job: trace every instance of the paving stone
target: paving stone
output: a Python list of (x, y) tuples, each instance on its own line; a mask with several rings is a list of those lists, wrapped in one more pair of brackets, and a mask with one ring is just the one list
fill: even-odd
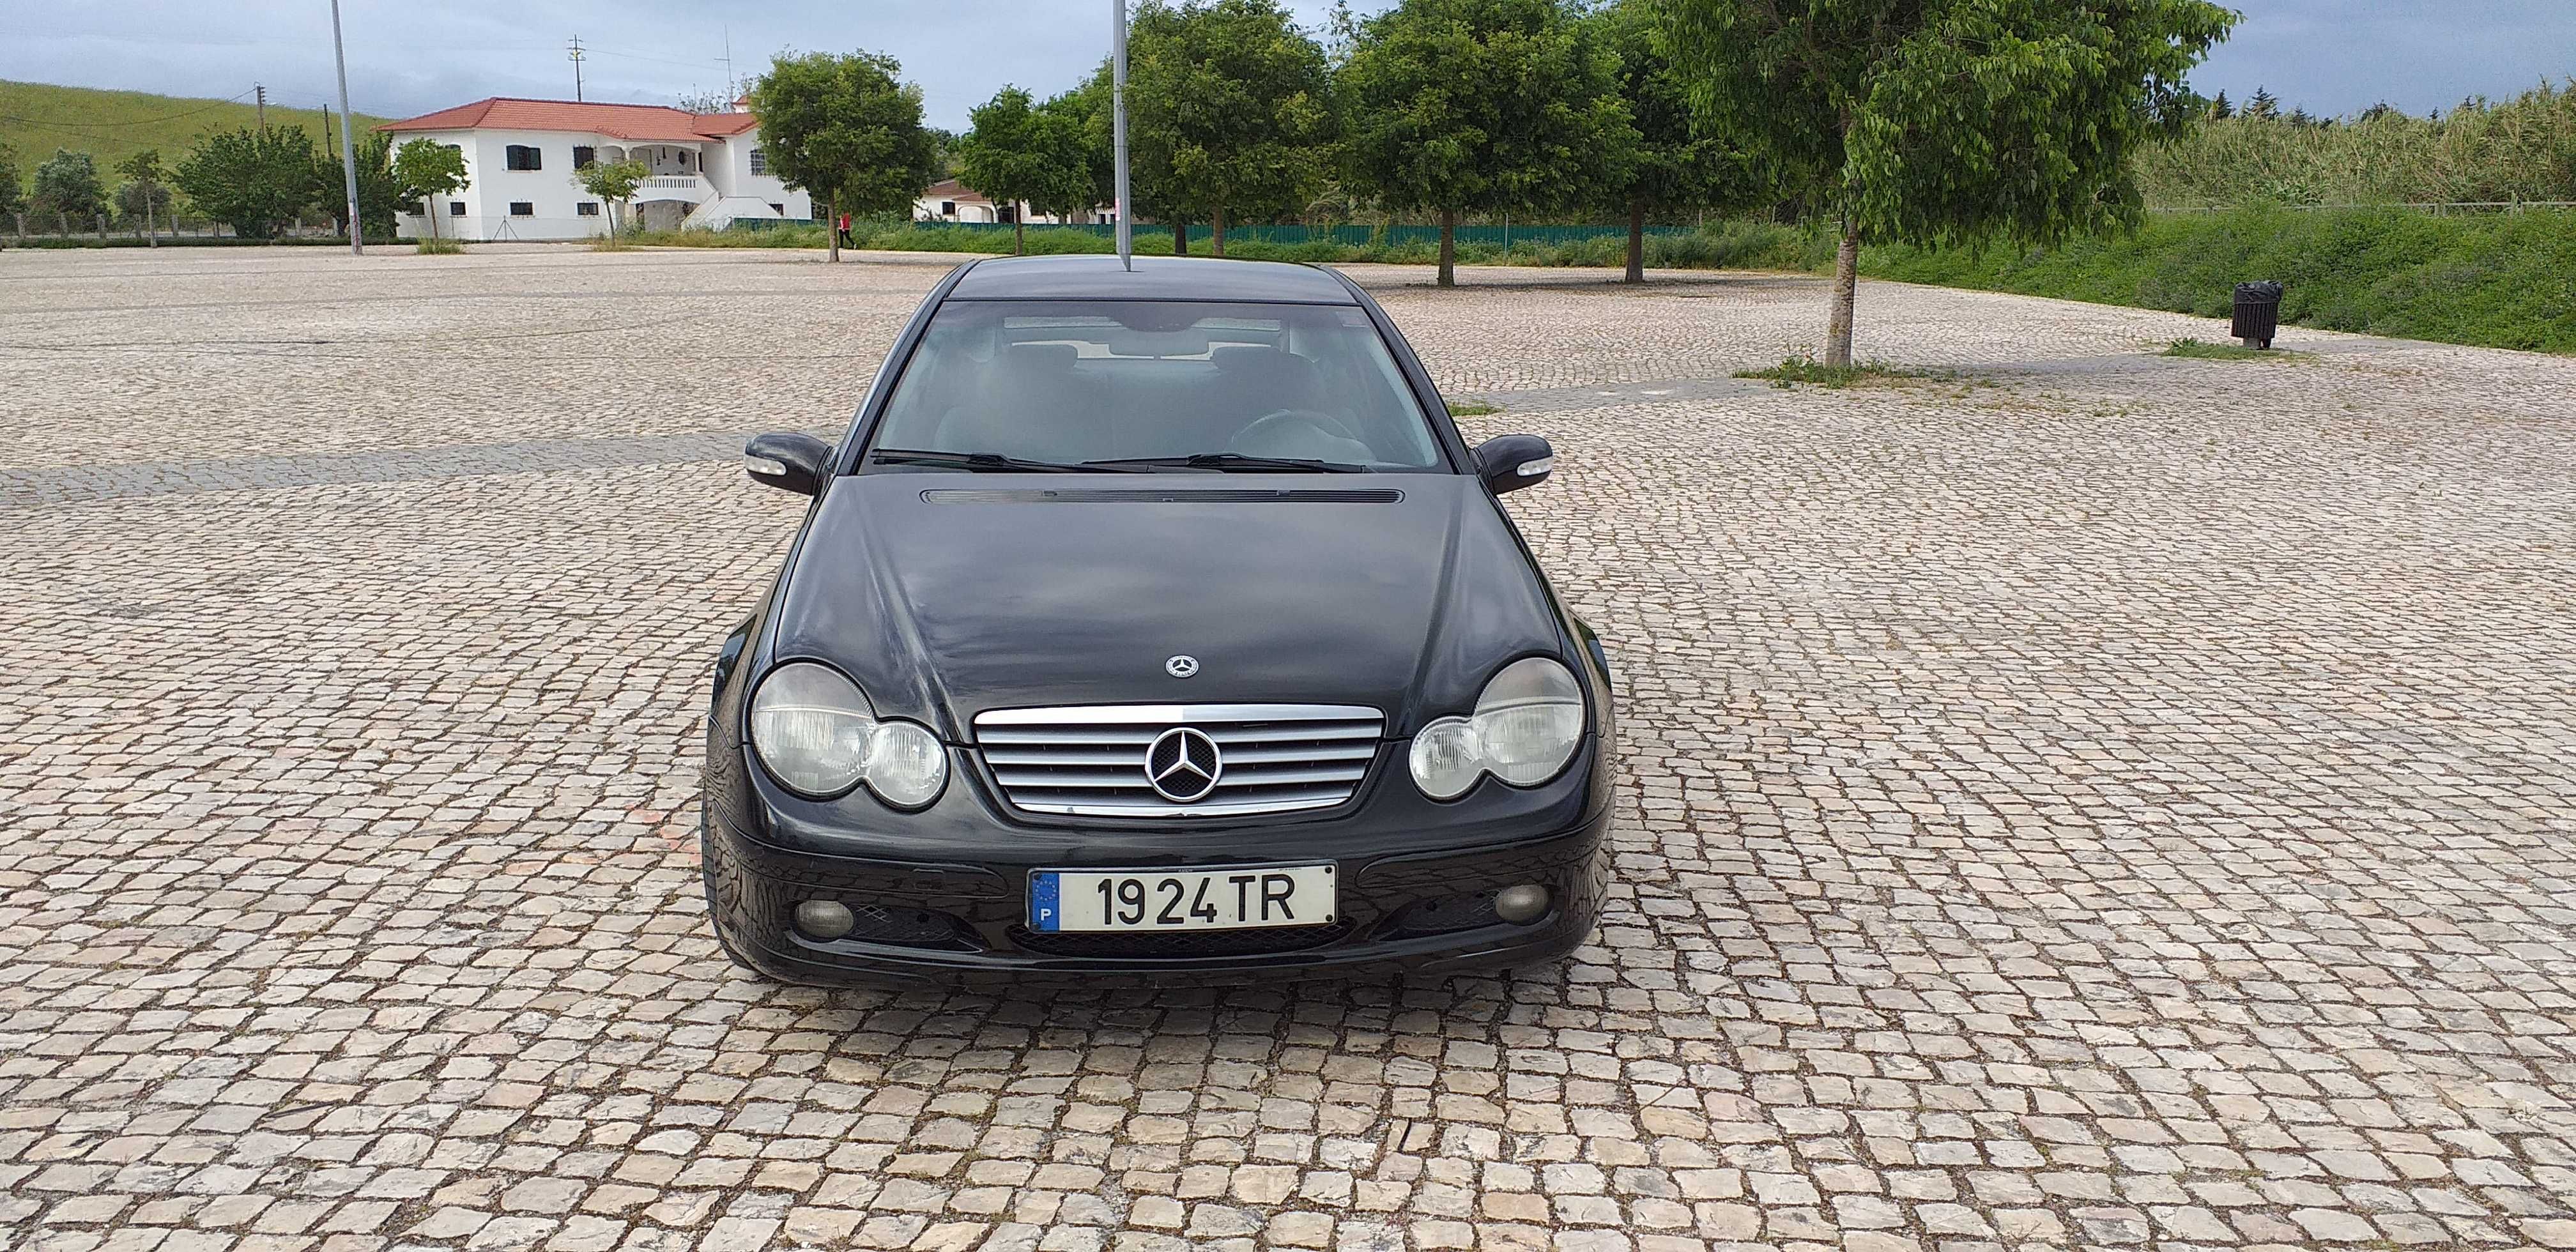
[(705, 932), (694, 837), (705, 681), (716, 643), (761, 595), (799, 511), (731, 464), (749, 431), (835, 428), (944, 260), (749, 251), (623, 253), (502, 245), (451, 258), (273, 249), (0, 253), (0, 427), (0, 1223), (30, 1249), (554, 1249), (1379, 1247), (1941, 1249), (2193, 1245), (2576, 1246), (2576, 360), (2288, 330), (2313, 361), (2244, 365), (2154, 357), (2165, 340), (2224, 332), (2187, 316), (1870, 282), (1861, 291), (1860, 352), (1960, 376), (1852, 391), (1782, 390), (1731, 375), (1814, 345), (1824, 304), (1806, 277), (1485, 270), (1439, 292), (1413, 267), (1352, 267), (1409, 333), (1443, 391), (1502, 404), (1467, 433), (1540, 432), (1561, 451), (1556, 480), (1506, 503), (1571, 606), (1602, 631), (1623, 701), (1607, 915), (1563, 965), (1456, 979), (1165, 991), (1052, 986), (1005, 993), (778, 988), (733, 970)]

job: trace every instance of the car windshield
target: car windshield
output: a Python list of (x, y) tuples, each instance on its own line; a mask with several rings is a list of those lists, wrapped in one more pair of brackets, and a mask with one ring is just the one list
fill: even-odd
[(957, 471), (1067, 468), (1345, 472), (1432, 469), (1443, 463), (1429, 424), (1372, 321), (1359, 307), (1139, 301), (950, 301), (937, 312), (897, 383), (871, 440), (868, 467)]

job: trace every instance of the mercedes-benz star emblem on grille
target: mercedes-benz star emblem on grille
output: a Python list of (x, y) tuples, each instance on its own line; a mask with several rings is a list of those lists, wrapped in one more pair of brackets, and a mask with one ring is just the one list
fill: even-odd
[(1196, 674), (1199, 669), (1199, 662), (1195, 657), (1187, 655), (1176, 655), (1167, 659), (1164, 666), (1168, 674), (1175, 678), (1186, 679)]
[(1215, 789), (1224, 769), (1216, 742), (1204, 732), (1188, 727), (1177, 727), (1164, 732), (1151, 743), (1146, 756), (1145, 771), (1149, 784), (1157, 794), (1174, 803), (1187, 804), (1203, 799)]

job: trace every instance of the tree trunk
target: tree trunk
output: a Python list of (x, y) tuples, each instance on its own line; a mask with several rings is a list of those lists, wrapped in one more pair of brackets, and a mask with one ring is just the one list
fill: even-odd
[(1853, 362), (1852, 346), (1859, 238), (1857, 226), (1847, 217), (1843, 219), (1843, 234), (1837, 251), (1835, 276), (1823, 364), (1834, 367), (1849, 367)]
[(1444, 287), (1454, 287), (1455, 233), (1458, 217), (1457, 211), (1453, 209), (1442, 209), (1440, 215), (1440, 230), (1438, 246), (1437, 285)]
[(1025, 255), (1025, 225), (1026, 207), (1023, 203), (1015, 209), (1014, 219), (1015, 233), (1015, 255)]
[(438, 237), (436, 226), (435, 195), (424, 194), (424, 216), (428, 238), (433, 240)]
[(824, 220), (827, 230), (827, 263), (837, 263), (840, 259), (837, 206), (836, 199), (827, 199)]
[(1212, 224), (1211, 243), (1213, 254), (1218, 257), (1226, 256), (1225, 243), (1226, 217), (1224, 206), (1220, 205), (1212, 210), (1211, 226)]
[(1643, 251), (1645, 207), (1641, 200), (1630, 205), (1626, 266), (1623, 282), (1641, 284), (1644, 280)]
[(1173, 223), (1174, 241), (1174, 256), (1187, 256), (1188, 244), (1187, 224), (1185, 220), (1175, 218)]

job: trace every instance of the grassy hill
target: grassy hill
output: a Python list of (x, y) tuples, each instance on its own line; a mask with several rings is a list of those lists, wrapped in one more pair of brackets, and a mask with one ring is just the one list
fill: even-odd
[[(34, 167), (60, 148), (90, 152), (111, 185), (113, 164), (139, 150), (157, 147), (166, 162), (176, 163), (202, 136), (254, 124), (259, 112), (248, 97), (233, 102), (0, 80), (0, 140), (18, 151), (21, 178), (31, 178)], [(272, 102), (266, 113), (270, 125), (300, 125), (318, 140), (323, 134), (319, 110), (287, 108)], [(353, 120), (359, 127), (370, 126), (385, 119), (359, 115)]]

